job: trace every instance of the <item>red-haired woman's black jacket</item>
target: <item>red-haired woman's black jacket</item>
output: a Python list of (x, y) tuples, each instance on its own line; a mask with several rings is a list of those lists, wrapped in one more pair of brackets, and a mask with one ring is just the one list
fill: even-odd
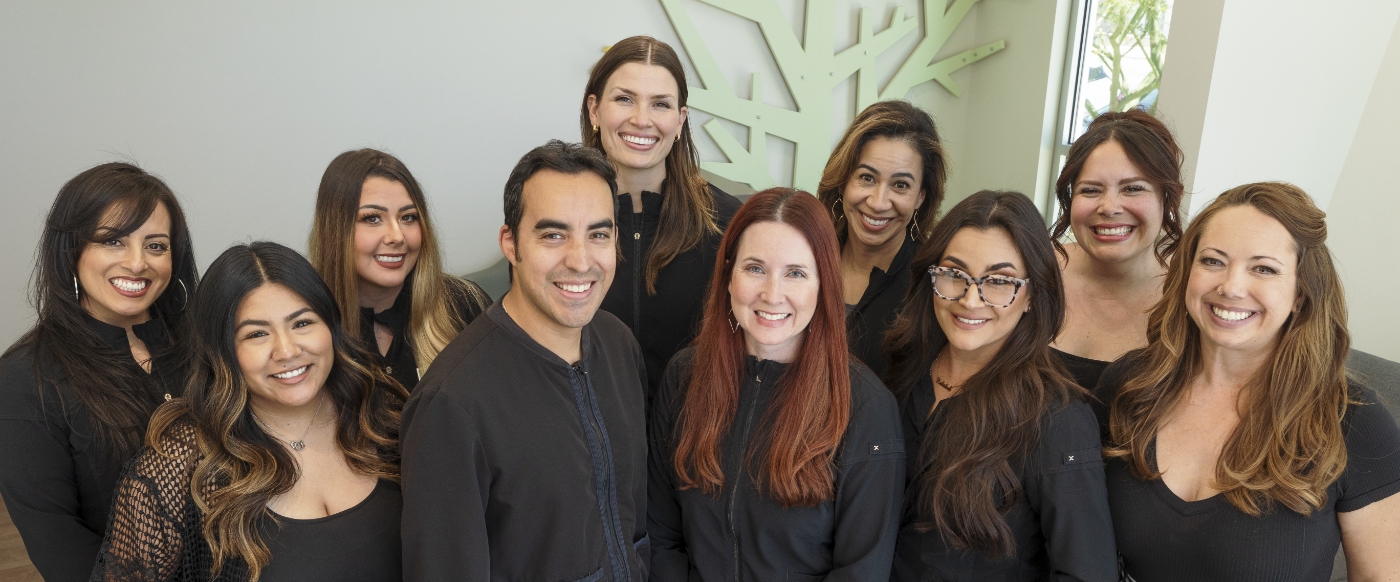
[(755, 486), (755, 467), (762, 463), (764, 450), (750, 457), (749, 452), (768, 435), (767, 413), (785, 365), (748, 357), (734, 423), (721, 444), (725, 483), (718, 496), (709, 496), (697, 489), (679, 490), (673, 461), (676, 447), (674, 431), (693, 363), (694, 347), (679, 352), (666, 372), (654, 404), (649, 427), (650, 440), (648, 532), (652, 541), (651, 580), (655, 582), (690, 581), (867, 581), (888, 579), (901, 509), (905, 466), (904, 446), (895, 398), (864, 365), (851, 361), (851, 419), (834, 461), (835, 497), (812, 507), (785, 507)]

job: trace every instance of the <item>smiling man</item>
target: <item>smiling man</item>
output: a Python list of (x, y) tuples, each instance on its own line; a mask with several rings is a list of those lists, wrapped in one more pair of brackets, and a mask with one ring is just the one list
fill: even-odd
[(643, 389), (645, 370), (639, 346), (622, 322), (598, 308), (614, 276), (616, 263), (615, 178), (611, 165), (599, 151), (553, 141), (526, 154), (512, 171), (505, 188), (505, 221), (499, 236), (502, 251), (512, 266), (512, 286), (504, 298), (471, 324), (437, 358), (406, 405), (402, 419), (404, 580), (579, 580), (628, 582), (646, 580), (646, 448)]

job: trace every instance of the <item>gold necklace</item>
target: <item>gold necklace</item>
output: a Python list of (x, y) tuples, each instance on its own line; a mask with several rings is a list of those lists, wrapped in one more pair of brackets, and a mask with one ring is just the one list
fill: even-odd
[(300, 439), (294, 440), (291, 439), (265, 422), (254, 412), (253, 417), (265, 428), (275, 433), (284, 440), (288, 441), (291, 449), (295, 451), (300, 451), (305, 448), (305, 444), (304, 440), (314, 424), (314, 422), (325, 399), (325, 394), (323, 392), (309, 424), (307, 428)]

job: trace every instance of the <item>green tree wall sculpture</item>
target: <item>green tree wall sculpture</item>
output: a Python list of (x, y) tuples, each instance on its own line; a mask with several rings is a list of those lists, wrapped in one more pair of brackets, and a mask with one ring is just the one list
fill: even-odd
[(918, 28), (918, 18), (905, 16), (903, 8), (895, 8), (889, 28), (874, 33), (875, 9), (863, 8), (859, 14), (857, 43), (837, 53), (834, 44), (834, 0), (806, 0), (802, 41), (798, 38), (775, 0), (698, 0), (758, 24), (795, 104), (796, 110), (764, 104), (759, 73), (753, 73), (748, 98), (735, 94), (679, 0), (660, 0), (704, 87), (690, 87), (688, 106), (748, 127), (748, 147), (739, 143), (715, 118), (702, 125), (729, 162), (703, 162), (702, 167), (722, 177), (763, 189), (777, 184), (768, 172), (767, 136), (772, 135), (795, 143), (792, 186), (814, 192), (830, 152), (833, 129), (830, 124), (834, 89), (852, 75), (856, 75), (856, 111), (879, 100), (903, 98), (912, 87), (934, 80), (956, 97), (961, 90), (950, 74), (1006, 48), (1001, 40), (934, 61), (937, 54), (977, 0), (923, 0), (924, 36), (882, 89), (877, 88), (876, 59), (898, 41)]

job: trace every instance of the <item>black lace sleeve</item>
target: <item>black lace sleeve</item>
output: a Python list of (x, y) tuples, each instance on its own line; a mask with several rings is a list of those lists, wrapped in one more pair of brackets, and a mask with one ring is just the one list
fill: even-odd
[(107, 531), (91, 578), (92, 582), (124, 581), (147, 582), (198, 579), (201, 573), (184, 571), (197, 560), (187, 560), (186, 552), (201, 543), (198, 511), (191, 496), (191, 477), (199, 457), (193, 426), (179, 423), (170, 427), (162, 438), (163, 452), (148, 448), (127, 463), (115, 494)]

